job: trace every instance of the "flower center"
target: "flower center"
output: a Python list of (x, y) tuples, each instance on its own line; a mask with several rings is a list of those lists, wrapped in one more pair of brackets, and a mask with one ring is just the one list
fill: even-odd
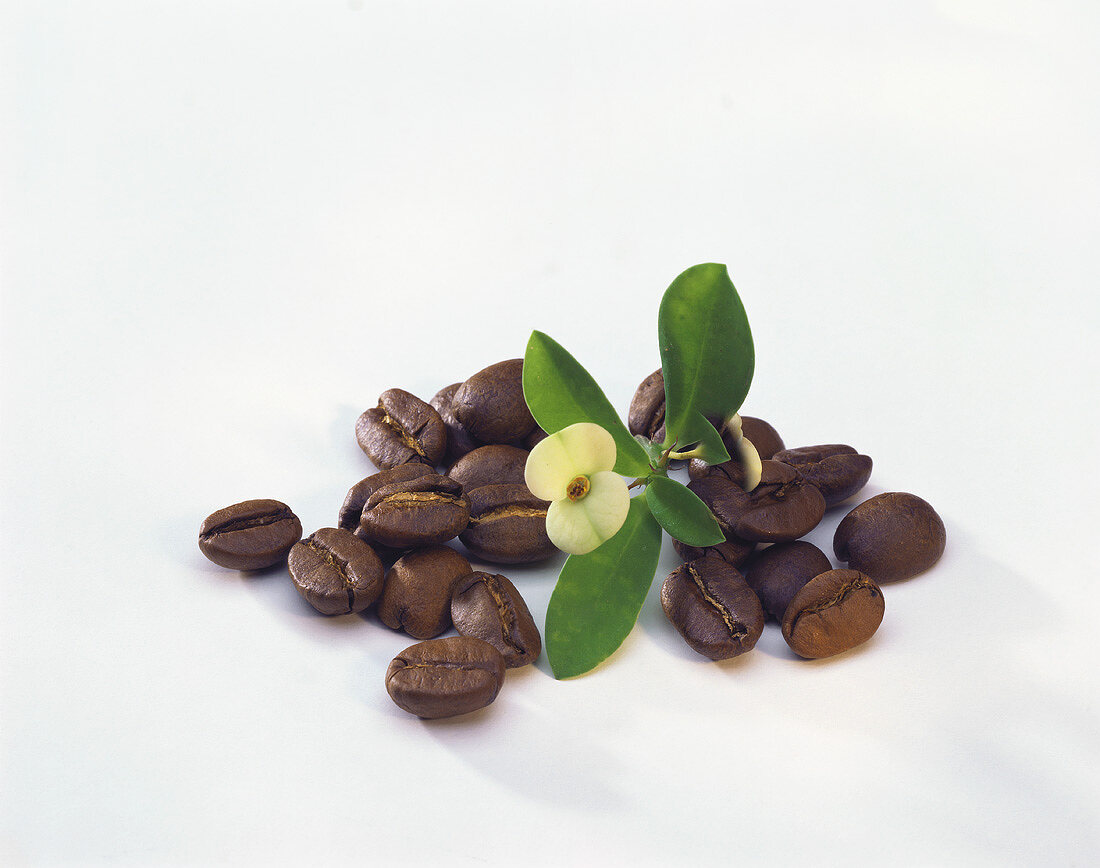
[(568, 497), (571, 501), (577, 501), (586, 496), (590, 489), (590, 482), (586, 476), (580, 475), (575, 478), (568, 484), (566, 492)]

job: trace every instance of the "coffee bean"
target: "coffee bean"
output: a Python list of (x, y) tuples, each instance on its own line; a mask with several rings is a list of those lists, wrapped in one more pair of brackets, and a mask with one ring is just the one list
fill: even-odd
[(776, 452), (784, 449), (784, 442), (774, 427), (760, 418), (748, 416), (741, 416), (742, 434), (753, 444), (762, 460), (772, 459)]
[(868, 456), (859, 454), (850, 446), (838, 444), (830, 444), (778, 451), (772, 458), (800, 470), (805, 480), (819, 489), (824, 497), (827, 508), (837, 505), (857, 493), (868, 481), (872, 468), (872, 459)]
[(420, 462), (434, 467), (442, 461), (446, 445), (446, 428), (437, 410), (410, 393), (399, 389), (390, 389), (380, 395), (378, 407), (366, 410), (356, 422), (356, 434), (359, 445), (375, 465), (384, 470), (410, 462)]
[(440, 543), (453, 538), (466, 528), (470, 513), (470, 501), (462, 494), (460, 485), (447, 477), (436, 474), (428, 474), (414, 478), (389, 484), (378, 489), (366, 500), (361, 517), (360, 529), (366, 538), (390, 547), (399, 548)]
[(815, 486), (805, 484), (797, 470), (779, 462), (766, 460), (762, 462), (761, 482), (751, 493), (747, 493), (738, 485), (721, 476), (710, 476), (690, 482), (688, 487), (708, 505), (724, 530), (729, 529), (737, 537), (756, 542), (777, 542), (797, 539), (812, 530), (823, 517), (825, 509), (824, 498)]
[(816, 546), (806, 541), (779, 542), (761, 550), (748, 560), (744, 568), (745, 579), (758, 596), (766, 613), (781, 622), (788, 605), (797, 593), (813, 578), (833, 568), (829, 558)]
[(534, 662), (541, 650), (541, 636), (524, 600), (510, 580), (503, 576), (478, 571), (461, 578), (454, 589), (451, 604), (451, 616), (455, 627), (461, 635), (479, 638), (494, 646), (502, 653), (508, 668), (515, 668)]
[(523, 448), (530, 451), (540, 442), (548, 436), (548, 433), (540, 427), (535, 427), (527, 436), (523, 438), (522, 443)]
[(750, 557), (757, 547), (757, 543), (740, 539), (731, 533), (726, 533), (726, 540), (718, 545), (707, 547), (700, 547), (690, 546), (678, 540), (672, 539), (674, 548), (683, 561), (687, 562), (710, 555), (721, 557), (727, 563), (734, 567), (739, 567)]
[(665, 579), (661, 589), (661, 601), (665, 614), (693, 650), (713, 660), (727, 659), (752, 650), (763, 632), (764, 614), (759, 601), (738, 570), (719, 558), (711, 556), (688, 562), (675, 570)]
[(460, 536), (461, 541), (476, 557), (490, 562), (508, 564), (533, 562), (546, 559), (558, 551), (546, 533), (546, 517), (549, 503), (535, 497), (524, 484), (485, 485), (469, 491), (470, 515), (469, 525)]
[(322, 528), (296, 544), (290, 550), (288, 560), (291, 577), (299, 592), (318, 611), (328, 616), (363, 611), (375, 601), (382, 588), (384, 570), (381, 562), (371, 547), (348, 530), (337, 528)]
[(448, 471), (447, 475), (462, 485), (464, 493), (485, 485), (500, 484), (525, 484), (524, 470), (529, 452), (514, 446), (506, 445), (487, 445), (471, 451), (455, 463)]
[(877, 630), (884, 615), (884, 599), (878, 585), (864, 574), (855, 570), (838, 569), (825, 572), (810, 580), (792, 599), (782, 619), (782, 633), (788, 644), (799, 656), (812, 659), (834, 656), (867, 641)]
[(418, 462), (412, 462), (381, 471), (365, 478), (353, 486), (347, 494), (339, 514), (338, 527), (355, 532), (359, 529), (362, 511), (367, 501), (374, 492), (386, 485), (435, 473), (434, 468)]
[(457, 419), (452, 410), (452, 400), (454, 394), (462, 384), (456, 383), (442, 389), (428, 402), (439, 414), (446, 428), (447, 434), (447, 442), (445, 456), (448, 463), (452, 463), (483, 444), (473, 437)]
[(643, 436), (656, 443), (663, 443), (665, 436), (665, 388), (663, 376), (663, 369), (659, 368), (643, 380), (637, 389), (628, 408), (628, 428), (631, 434)]
[(471, 572), (470, 564), (460, 553), (446, 546), (432, 545), (411, 551), (400, 557), (386, 573), (382, 590), (376, 610), (381, 621), (392, 629), (402, 629), (414, 638), (425, 639), (437, 636), (451, 626), (451, 599), (455, 583)]
[(391, 662), (386, 674), (386, 689), (393, 701), (404, 710), (423, 718), (432, 719), (461, 715), (483, 708), (493, 702), (504, 682), (505, 663), (500, 651), (478, 638), (459, 636), (422, 642), (407, 648)]
[(214, 512), (203, 521), (199, 533), (199, 548), (206, 557), (220, 566), (236, 570), (256, 570), (271, 566), (284, 560), (289, 550), (302, 537), (302, 524), (287, 505), (277, 500), (259, 499), (238, 503)]
[(522, 359), (513, 359), (492, 365), (476, 373), (461, 385), (452, 397), (452, 411), (457, 419), (471, 435), (486, 444), (506, 444), (521, 440), (535, 428), (535, 422), (525, 402), (522, 385)]
[(927, 570), (939, 560), (945, 548), (946, 538), (944, 523), (930, 504), (914, 494), (892, 492), (875, 496), (853, 508), (836, 528), (833, 544), (837, 558), (881, 583), (903, 580)]

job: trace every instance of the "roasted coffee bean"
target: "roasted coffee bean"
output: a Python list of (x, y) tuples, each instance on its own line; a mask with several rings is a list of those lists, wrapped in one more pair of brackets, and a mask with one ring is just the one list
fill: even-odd
[(663, 443), (665, 436), (665, 388), (663, 376), (663, 370), (659, 368), (644, 379), (635, 392), (628, 409), (628, 428), (631, 434), (643, 436), (656, 443)]
[(291, 547), (288, 558), (289, 570), (294, 583), (300, 593), (317, 611), (327, 615), (343, 614), (363, 611), (373, 603), (382, 589), (384, 571), (382, 563), (372, 548), (349, 530), (338, 528), (322, 528)]
[(389, 389), (380, 396), (378, 406), (362, 413), (356, 423), (356, 434), (359, 445), (375, 465), (383, 470), (411, 462), (419, 462), (433, 467), (442, 461), (446, 445), (446, 428), (438, 412), (431, 406), (410, 393), (399, 389)]
[(859, 454), (850, 445), (830, 444), (778, 451), (772, 458), (794, 467), (802, 473), (804, 480), (818, 488), (824, 496), (827, 508), (837, 505), (857, 493), (868, 481), (872, 468), (872, 459), (868, 456)]
[(435, 469), (419, 462), (413, 462), (378, 472), (365, 478), (352, 487), (347, 494), (339, 514), (338, 527), (355, 532), (359, 528), (363, 507), (374, 492), (387, 485), (435, 473)]
[(470, 501), (462, 494), (460, 485), (447, 477), (436, 474), (425, 475), (389, 484), (375, 491), (367, 500), (361, 516), (360, 531), (368, 539), (396, 549), (444, 542), (457, 536), (467, 525), (470, 513)]
[(446, 546), (434, 545), (413, 550), (400, 557), (386, 573), (381, 595), (376, 608), (377, 614), (384, 624), (393, 629), (402, 629), (414, 638), (425, 639), (437, 636), (451, 626), (451, 598), (456, 583), (471, 572), (470, 564), (460, 553)]
[[(738, 452), (733, 433), (727, 424), (722, 423), (717, 426), (727, 451), (732, 456), (729, 461), (714, 465), (708, 464), (700, 459), (692, 459), (689, 464), (689, 477), (694, 480), (713, 475), (723, 476), (743, 487), (745, 479), (744, 471), (737, 457)], [(771, 425), (760, 419), (753, 417), (742, 417), (742, 426), (743, 436), (750, 441), (757, 450), (762, 460), (770, 459), (776, 451), (783, 449), (783, 443)]]
[(549, 435), (541, 427), (537, 427), (529, 433), (522, 441), (523, 448), (529, 451), (536, 445)]
[(471, 573), (460, 580), (454, 589), (451, 604), (451, 616), (455, 627), (461, 635), (479, 638), (494, 646), (502, 653), (508, 668), (515, 668), (534, 662), (541, 650), (541, 636), (524, 600), (510, 580), (503, 576), (479, 571)]
[(513, 359), (492, 365), (473, 375), (456, 390), (452, 399), (452, 411), (457, 419), (471, 435), (486, 444), (506, 444), (521, 440), (535, 428), (535, 422), (525, 402), (522, 385), (522, 359)]
[(447, 475), (461, 484), (465, 493), (485, 485), (502, 484), (525, 484), (524, 470), (529, 452), (518, 447), (507, 445), (487, 445), (471, 451), (455, 463), (448, 471)]
[(766, 460), (762, 462), (761, 483), (750, 493), (746, 493), (740, 486), (721, 476), (709, 476), (691, 482), (688, 487), (709, 506), (723, 528), (743, 539), (760, 542), (777, 542), (797, 539), (812, 530), (823, 517), (825, 509), (824, 498), (816, 487), (804, 483), (798, 470), (779, 462)]
[(433, 397), (429, 403), (439, 414), (446, 428), (447, 434), (447, 442), (445, 455), (447, 463), (453, 463), (466, 454), (483, 445), (466, 430), (454, 415), (451, 404), (454, 394), (462, 384), (456, 383), (442, 389)]
[(727, 659), (752, 650), (763, 632), (764, 614), (759, 601), (738, 570), (719, 558), (711, 556), (689, 562), (676, 569), (665, 579), (661, 589), (661, 601), (665, 614), (693, 650), (713, 660)]
[(740, 539), (731, 533), (727, 533), (725, 542), (710, 547), (697, 547), (689, 545), (673, 538), (674, 548), (683, 561), (687, 562), (710, 555), (716, 556), (721, 558), (733, 567), (740, 567), (750, 557), (757, 547), (757, 543)]
[(283, 561), (291, 547), (302, 538), (302, 524), (286, 504), (276, 500), (259, 499), (238, 503), (214, 512), (203, 521), (199, 533), (199, 548), (206, 557), (220, 566), (236, 570), (258, 570)]
[(818, 547), (806, 541), (793, 541), (774, 544), (761, 550), (748, 560), (743, 570), (747, 583), (756, 592), (766, 613), (778, 621), (782, 621), (786, 608), (797, 593), (813, 578), (832, 569), (830, 560)]
[(844, 652), (866, 641), (876, 632), (884, 615), (884, 598), (877, 584), (864, 574), (855, 570), (838, 569), (825, 572), (810, 580), (793, 598), (787, 608), (782, 621), (782, 633), (788, 644), (799, 656), (812, 659), (827, 657)]
[(391, 662), (386, 674), (386, 689), (393, 701), (404, 710), (422, 718), (433, 719), (460, 715), (480, 709), (493, 702), (504, 682), (505, 663), (500, 651), (478, 638), (459, 636), (422, 642), (407, 648)]
[(927, 570), (939, 560), (945, 548), (946, 536), (944, 523), (934, 509), (923, 499), (912, 494), (892, 492), (875, 496), (853, 508), (837, 527), (832, 544), (837, 558), (881, 583), (903, 580)]
[(470, 515), (469, 525), (460, 536), (461, 541), (476, 557), (490, 562), (507, 564), (536, 562), (552, 556), (558, 551), (546, 534), (546, 517), (549, 503), (535, 497), (525, 484), (485, 485), (469, 491)]

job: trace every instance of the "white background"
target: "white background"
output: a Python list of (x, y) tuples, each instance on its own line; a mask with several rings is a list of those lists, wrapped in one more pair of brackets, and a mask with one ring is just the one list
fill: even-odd
[[(2, 347), (1, 860), (5, 865), (418, 864), (1091, 865), (1100, 860), (1096, 624), (1098, 237), (1100, 126), (1100, 27), (1095, 4), (958, 1), (908, 3), (103, 2), (5, 3), (0, 30)], [(654, 591), (621, 651), (589, 677), (555, 683), (545, 663), (512, 673), (494, 706), (465, 718), (424, 723), (395, 708), (382, 686), (387, 661), (412, 641), (369, 617), (317, 617), (279, 569), (253, 576), (217, 569), (198, 553), (197, 526), (210, 511), (246, 498), (276, 497), (292, 505), (308, 531), (333, 523), (347, 488), (373, 470), (353, 439), (353, 420), (389, 386), (424, 396), (522, 350), (532, 327), (549, 332), (587, 365), (623, 413), (637, 383), (657, 366), (656, 314), (661, 292), (682, 269), (701, 261), (727, 262), (754, 327), (758, 371), (744, 412), (770, 419), (790, 446), (848, 441), (876, 460), (869, 494), (898, 489), (925, 496), (946, 520), (949, 549), (935, 570), (886, 590), (886, 620), (865, 648), (816, 664), (794, 659), (771, 624), (754, 653), (717, 665), (694, 655), (665, 620)], [(539, 567), (507, 568), (541, 622), (560, 560)], [(810, 537), (827, 552), (840, 509)], [(678, 562), (667, 541), (657, 580)]]

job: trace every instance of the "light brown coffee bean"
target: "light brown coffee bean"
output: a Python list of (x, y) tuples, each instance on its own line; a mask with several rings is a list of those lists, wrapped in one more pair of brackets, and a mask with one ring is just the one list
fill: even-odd
[(298, 592), (321, 614), (332, 615), (360, 612), (369, 607), (379, 595), (383, 582), (384, 569), (377, 555), (369, 545), (348, 530), (337, 528), (322, 528), (296, 544), (290, 550), (288, 560), (290, 574)]
[(459, 636), (422, 642), (407, 648), (391, 662), (386, 674), (386, 689), (393, 701), (402, 709), (425, 719), (444, 718), (468, 713), (483, 708), (494, 701), (504, 683), (505, 663), (500, 651), (478, 638)]
[(844, 652), (865, 642), (877, 631), (884, 613), (884, 598), (877, 584), (864, 574), (854, 570), (830, 570), (811, 579), (791, 600), (782, 619), (782, 633), (789, 646), (800, 656), (811, 659), (828, 657)]
[(536, 660), (541, 650), (541, 636), (524, 600), (512, 582), (502, 575), (477, 571), (465, 576), (455, 586), (451, 603), (451, 618), (460, 635), (477, 637), (491, 644), (502, 653), (508, 668), (522, 667)]
[(412, 550), (399, 558), (387, 572), (376, 610), (381, 621), (392, 629), (402, 629), (414, 638), (425, 639), (437, 636), (451, 626), (451, 598), (456, 583), (471, 572), (470, 564), (460, 553), (444, 545), (433, 545)]

